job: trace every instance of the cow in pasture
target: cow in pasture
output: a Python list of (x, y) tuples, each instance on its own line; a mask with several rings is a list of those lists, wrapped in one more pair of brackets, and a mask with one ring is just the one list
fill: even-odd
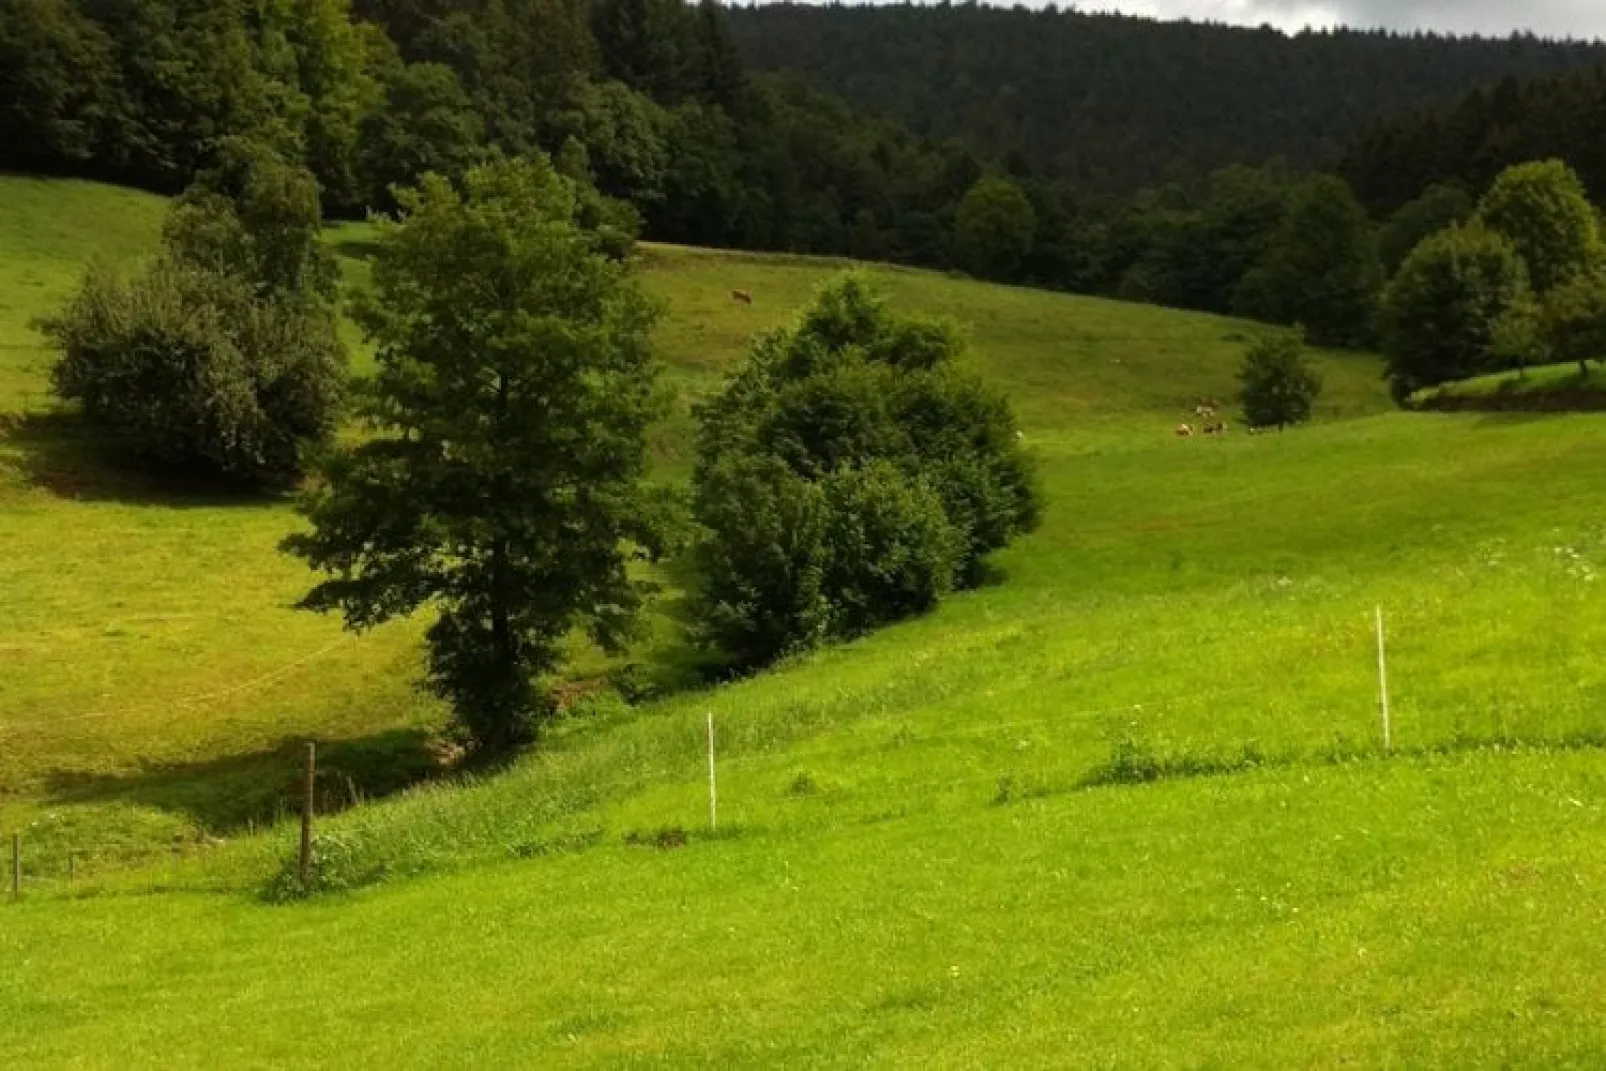
[(731, 292), (732, 300), (740, 304), (752, 306), (753, 302), (751, 291), (738, 289)]
[(1215, 407), (1211, 405), (1202, 403), (1195, 408), (1195, 416), (1202, 420), (1213, 420), (1216, 415)]
[(1192, 425), (1184, 423), (1177, 426), (1174, 432), (1175, 436), (1179, 438), (1189, 438), (1195, 436), (1195, 431)]

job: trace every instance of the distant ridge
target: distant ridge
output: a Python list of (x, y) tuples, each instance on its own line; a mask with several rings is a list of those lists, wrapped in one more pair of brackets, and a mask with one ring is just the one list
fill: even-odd
[(1500, 39), (1358, 30), (1302, 32), (1074, 11), (943, 4), (832, 6), (779, 3), (730, 9), (732, 31), (746, 62), (756, 70), (793, 71), (810, 83), (901, 122), (919, 134), (962, 140), (979, 153), (1092, 189), (1115, 193), (1190, 178), (1226, 165), (1282, 163), (1299, 170), (1332, 166), (1350, 141), (1381, 118), (1454, 101), (1479, 86), (1511, 77), (1525, 79), (1606, 64), (1606, 44), (1517, 35)]

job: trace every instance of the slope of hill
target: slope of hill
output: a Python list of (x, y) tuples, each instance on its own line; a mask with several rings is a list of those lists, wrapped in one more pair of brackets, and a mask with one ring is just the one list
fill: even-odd
[[(1390, 413), (1371, 357), (1323, 355), (1328, 389), (1317, 426), (1283, 435), (1179, 441), (1170, 432), (1201, 397), (1226, 397), (1248, 326), (1214, 318), (881, 270), (899, 307), (949, 313), (971, 326), (981, 367), (1011, 393), (1042, 462), (1050, 510), (1043, 530), (998, 557), (999, 581), (926, 617), (735, 684), (667, 695), (633, 709), (601, 701), (499, 775), (425, 787), (327, 819), (322, 843), (331, 874), (354, 892), (287, 909), (258, 902), (291, 846), (288, 829), (248, 834), (229, 792), (293, 775), (279, 737), (317, 732), (356, 775), (390, 768), (434, 715), (405, 689), (416, 656), (406, 629), (348, 642), (315, 659), (335, 630), (283, 608), (303, 580), (270, 547), (292, 521), (284, 505), (82, 493), (39, 476), (56, 440), (7, 434), (3, 498), (6, 688), (0, 692), (0, 826), (26, 825), (24, 902), (0, 907), (0, 1049), (21, 1065), (528, 1065), (559, 1066), (965, 1064), (1590, 1066), (1606, 1058), (1598, 942), (1606, 791), (1602, 511), (1597, 417), (1514, 419)], [(659, 342), (685, 401), (730, 364), (753, 333), (786, 317), (832, 265), (657, 247), (646, 251), (647, 282), (671, 308)], [(64, 852), (118, 835), (145, 845), (200, 828), (226, 841), (128, 872), (89, 860), (69, 889)], [(1394, 756), (1379, 747), (1372, 610), (1384, 605), (1390, 632)], [(708, 715), (717, 727), (719, 825), (708, 831)], [(683, 449), (684, 411), (659, 434), (666, 465)], [(102, 486), (93, 456), (65, 455), (79, 486)], [(664, 640), (634, 655), (644, 667), (675, 655)]]
[(978, 151), (997, 157), (1018, 155), (1036, 169), (1084, 185), (1119, 192), (1201, 174), (1225, 165), (1282, 161), (1298, 169), (1328, 166), (1365, 124), (1415, 107), (1449, 101), (1488, 81), (1591, 67), (1606, 61), (1606, 46), (1518, 37), (1502, 41), (1347, 32), (1285, 36), (1280, 32), (1043, 8), (908, 4), (826, 5), (779, 3), (732, 8), (731, 25), (744, 59), (757, 70), (794, 70), (814, 85), (893, 118), (922, 135), (960, 138)]

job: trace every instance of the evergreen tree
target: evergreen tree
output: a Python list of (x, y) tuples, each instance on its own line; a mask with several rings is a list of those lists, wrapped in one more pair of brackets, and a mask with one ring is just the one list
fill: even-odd
[(452, 703), (460, 724), (476, 747), (498, 749), (526, 741), (553, 706), (540, 681), (560, 665), (564, 638), (581, 625), (608, 649), (618, 649), (628, 633), (644, 589), (629, 574), (630, 559), (655, 544), (654, 511), (640, 484), (646, 465), (645, 430), (658, 411), (649, 339), (655, 312), (622, 260), (604, 255), (605, 240), (578, 225), (581, 192), (540, 157), (491, 163), (466, 174), (461, 192), (437, 175), (400, 194), (401, 222), (382, 225), (373, 297), (359, 307), (359, 319), (377, 347), (378, 375), (359, 406), (371, 437), (326, 459), (323, 482), (303, 503), (312, 531), (290, 538), (285, 547), (330, 576), (306, 597), (306, 608), (342, 611), (348, 627), (361, 630), (430, 605), (439, 615), (429, 630), (428, 684)]

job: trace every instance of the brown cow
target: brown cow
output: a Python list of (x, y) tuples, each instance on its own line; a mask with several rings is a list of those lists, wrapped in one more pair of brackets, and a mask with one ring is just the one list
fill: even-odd
[(753, 299), (750, 291), (737, 289), (731, 292), (732, 299), (737, 302), (749, 306), (753, 304)]
[(1196, 434), (1194, 428), (1189, 424), (1184, 423), (1177, 426), (1174, 432), (1175, 436), (1179, 438), (1185, 438), (1192, 437)]

